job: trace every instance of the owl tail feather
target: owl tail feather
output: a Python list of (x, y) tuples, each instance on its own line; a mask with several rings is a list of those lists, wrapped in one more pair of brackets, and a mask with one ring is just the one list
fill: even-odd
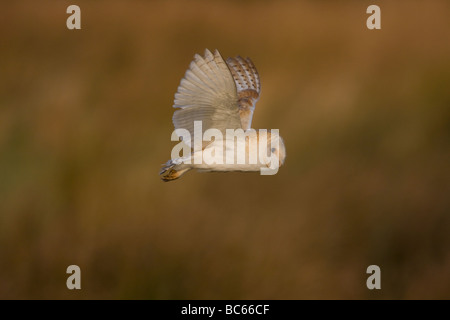
[(175, 163), (171, 160), (169, 160), (163, 167), (160, 172), (160, 178), (165, 182), (167, 182), (175, 180), (179, 178), (186, 172), (190, 170), (190, 168), (186, 168), (179, 170), (174, 169), (174, 168), (177, 164)]

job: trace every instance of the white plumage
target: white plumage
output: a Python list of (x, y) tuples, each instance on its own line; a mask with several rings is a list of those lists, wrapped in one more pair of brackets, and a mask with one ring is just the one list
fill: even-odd
[[(243, 129), (249, 135), (255, 105), (259, 98), (261, 87), (258, 72), (250, 59), (241, 57), (229, 58), (225, 61), (217, 50), (213, 53), (206, 49), (203, 57), (196, 54), (178, 87), (173, 106), (176, 110), (173, 115), (173, 122), (175, 129), (185, 129), (189, 131), (191, 140), (184, 142), (193, 149), (191, 154), (181, 158), (169, 160), (160, 172), (161, 180), (170, 181), (178, 178), (187, 171), (194, 168), (204, 171), (258, 171), (268, 164), (260, 160), (256, 163), (235, 164), (219, 163), (213, 163), (206, 157), (220, 153), (225, 159), (227, 154), (226, 129)], [(280, 164), (284, 163), (285, 151), (283, 140), (268, 133), (261, 136), (257, 131), (255, 135), (250, 134), (245, 152), (251, 152), (258, 144), (260, 138), (267, 139), (267, 144), (273, 143), (276, 138), (277, 150), (269, 149), (276, 154)], [(204, 141), (200, 150), (194, 150), (194, 135), (200, 132), (194, 132), (194, 121), (201, 121), (202, 127), (202, 136), (207, 129), (217, 129), (222, 133), (224, 141)], [(192, 163), (196, 155), (205, 160), (200, 163)], [(204, 154), (199, 156), (198, 151)]]

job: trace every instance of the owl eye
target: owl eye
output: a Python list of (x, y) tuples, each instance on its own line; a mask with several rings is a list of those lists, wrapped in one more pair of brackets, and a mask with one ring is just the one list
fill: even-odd
[(271, 152), (274, 153), (276, 152), (276, 148), (271, 148)]

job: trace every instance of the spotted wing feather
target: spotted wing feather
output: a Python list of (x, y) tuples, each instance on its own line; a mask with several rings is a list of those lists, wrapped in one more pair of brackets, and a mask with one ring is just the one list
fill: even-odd
[(255, 105), (259, 98), (261, 90), (260, 78), (256, 68), (250, 58), (245, 59), (239, 56), (233, 58), (231, 57), (226, 60), (228, 66), (235, 82), (238, 96), (238, 105), (242, 128), (245, 130), (250, 129)]

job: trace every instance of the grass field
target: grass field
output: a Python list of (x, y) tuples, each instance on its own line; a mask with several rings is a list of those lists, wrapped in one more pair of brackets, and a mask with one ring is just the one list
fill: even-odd
[[(315, 299), (410, 299), (450, 299), (450, 3), (446, 1), (376, 1), (381, 9), (381, 30), (366, 29), (366, 8), (375, 1), (219, 1), (43, 1), (3, 2), (0, 15), (0, 299)], [(253, 118), (253, 128), (278, 128), (287, 148), (286, 163), (274, 177), (248, 173), (188, 173), (180, 180), (164, 184), (158, 177), (160, 166), (170, 158), (174, 92), (195, 53), (203, 53), (205, 48), (218, 49), (224, 57), (239, 55), (251, 57), (261, 75), (262, 93)], [(71, 291), (66, 288), (66, 267), (72, 264), (81, 266), (83, 290)], [(66, 7), (73, 3), (80, 6), (82, 30), (66, 29)], [(366, 268), (373, 263), (381, 268), (381, 290), (366, 289)]]

